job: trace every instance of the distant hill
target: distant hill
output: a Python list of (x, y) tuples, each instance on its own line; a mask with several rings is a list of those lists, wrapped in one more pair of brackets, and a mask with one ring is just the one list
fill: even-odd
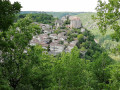
[(45, 12), (33, 11), (21, 11), (20, 14), (25, 14), (36, 13), (45, 13)]
[(45, 12), (52, 15), (55, 17), (61, 18), (62, 17), (67, 15), (71, 15), (72, 16), (77, 15), (82, 13), (86, 13), (84, 12)]
[(55, 17), (60, 18), (66, 15), (71, 15), (72, 16), (77, 15), (83, 13), (87, 13), (85, 12), (46, 12), (34, 11), (21, 11), (20, 14), (24, 14), (37, 13), (46, 13), (54, 16)]

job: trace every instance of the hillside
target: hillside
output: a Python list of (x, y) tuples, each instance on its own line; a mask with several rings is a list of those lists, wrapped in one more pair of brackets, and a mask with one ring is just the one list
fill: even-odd
[[(119, 43), (120, 42), (112, 41), (112, 38), (109, 36), (114, 32), (112, 30), (108, 30), (105, 35), (102, 35), (99, 30), (96, 24), (97, 23), (93, 21), (91, 17), (91, 15), (96, 15), (96, 13), (82, 13), (76, 16), (80, 17), (82, 23), (84, 27), (88, 29), (95, 37), (95, 38), (101, 46), (107, 50), (107, 51), (111, 51), (109, 50), (112, 49), (116, 47)], [(120, 58), (120, 56), (115, 56), (112, 54), (109, 55), (116, 60), (119, 60)]]
[[(21, 16), (24, 17), (24, 15), (28, 14), (32, 14), (33, 15), (34, 13), (34, 17), (37, 17), (37, 19), (35, 20), (39, 21), (43, 19), (41, 17), (40, 19), (39, 13), (40, 15), (44, 15), (48, 14), (52, 17), (51, 19), (54, 17), (56, 17), (60, 19), (60, 18), (65, 16), (68, 15), (72, 16), (76, 16), (80, 17), (80, 19), (82, 23), (83, 27), (84, 27), (88, 30), (95, 36), (95, 40), (99, 43), (99, 45), (106, 49), (109, 53), (111, 53), (110, 50), (111, 49), (115, 48), (119, 43), (115, 41), (112, 41), (112, 39), (110, 35), (114, 32), (112, 30), (108, 30), (105, 35), (102, 35), (98, 29), (97, 24), (96, 26), (96, 22), (93, 21), (91, 17), (92, 15), (96, 15), (96, 13), (88, 12), (43, 12), (29, 11), (25, 11), (23, 12), (24, 11), (20, 12), (20, 18)], [(118, 60), (120, 59), (120, 56), (116, 56), (112, 54), (109, 55), (113, 58), (113, 59)], [(44, 22), (47, 23), (51, 20), (47, 20), (47, 21)], [(51, 23), (52, 26), (54, 23)], [(44, 18), (46, 18), (45, 16)]]
[(36, 11), (21, 11), (20, 14), (35, 14), (36, 12), (36, 14), (40, 13), (38, 14), (42, 13), (46, 13), (50, 15), (53, 15), (55, 17), (59, 18), (59, 19), (66, 15), (71, 15), (71, 16), (80, 14), (81, 13), (85, 13), (83, 12), (48, 12)]

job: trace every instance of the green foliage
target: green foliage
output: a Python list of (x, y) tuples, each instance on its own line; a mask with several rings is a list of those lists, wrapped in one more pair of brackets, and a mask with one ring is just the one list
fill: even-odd
[(12, 25), (15, 19), (15, 14), (19, 12), (21, 7), (21, 6), (18, 2), (14, 2), (14, 4), (10, 4), (12, 3), (8, 0), (0, 0), (0, 31), (7, 31), (7, 29), (8, 29), (10, 25)]
[(0, 70), (0, 90), (10, 90), (9, 84), (7, 80), (5, 79), (3, 79), (2, 74), (1, 67)]
[(60, 42), (58, 43), (63, 45), (64, 43), (64, 41), (58, 41)]
[[(78, 40), (77, 44), (76, 44), (79, 49), (81, 49), (80, 57), (81, 55), (82, 59), (84, 56), (85, 59), (92, 60), (93, 58), (91, 57), (93, 57), (95, 53), (99, 52), (99, 53), (103, 52), (103, 50), (96, 42), (95, 44), (94, 37), (88, 30), (84, 30), (86, 31), (82, 33), (77, 36)], [(82, 50), (83, 49), (85, 50)]]
[(93, 17), (98, 21), (97, 24), (101, 32), (104, 34), (106, 33), (108, 26), (111, 26), (109, 27), (115, 31), (112, 35), (112, 38), (116, 40), (117, 41), (119, 41), (120, 37), (120, 33), (119, 35), (120, 29), (120, 24), (119, 26), (118, 21), (120, 18), (120, 14), (119, 10), (120, 8), (120, 4), (119, 6), (120, 1), (118, 0), (112, 1), (114, 0), (109, 0), (109, 2), (107, 3), (103, 2), (100, 0), (98, 2), (98, 6), (96, 7), (97, 13), (97, 17)]
[(59, 30), (54, 30), (54, 33), (57, 34), (61, 33), (62, 32), (58, 29)]
[[(30, 14), (30, 16), (33, 20), (33, 21), (45, 24), (49, 24), (54, 25), (54, 17), (51, 15), (49, 15), (45, 13), (32, 13), (34, 14)], [(29, 14), (19, 14), (18, 17), (18, 19), (23, 18), (24, 18)]]
[(19, 84), (19, 83), (24, 77), (28, 75), (31, 63), (29, 60), (28, 55), (30, 53), (25, 53), (25, 51), (28, 52), (28, 51), (30, 47), (29, 48), (29, 43), (32, 38), (33, 35), (35, 35), (40, 32), (40, 30), (39, 26), (32, 24), (30, 23), (32, 22), (30, 18), (28, 17), (25, 18), (20, 20), (16, 23), (12, 24), (14, 25), (9, 28), (9, 31), (6, 32), (6, 36), (7, 35), (5, 39), (8, 47), (6, 47), (2, 48), (2, 57), (4, 61), (4, 63), (1, 63), (2, 75), (3, 79), (7, 78), (5, 79), (10, 83), (10, 87), (14, 89), (16, 89), (16, 88)]
[(12, 25), (15, 19), (15, 14), (19, 12), (21, 7), (21, 6), (18, 2), (14, 2), (14, 4), (10, 4), (12, 3), (8, 0), (0, 0), (0, 51), (3, 47), (7, 46), (6, 41), (5, 43), (6, 31), (8, 31), (9, 26)]
[(97, 85), (96, 89), (108, 89), (108, 86), (110, 82), (109, 83), (110, 75), (109, 71), (106, 70), (107, 67), (111, 64), (112, 60), (109, 56), (108, 58), (108, 55), (105, 53), (101, 53), (103, 54), (99, 54), (99, 56), (98, 55), (97, 53), (96, 56), (94, 54), (94, 58), (95, 57), (98, 56), (97, 59), (96, 57), (94, 62), (93, 60), (92, 67), (94, 69), (92, 69), (95, 75), (95, 77), (97, 81), (98, 84)]
[[(86, 27), (88, 30), (89, 31), (96, 37), (94, 37), (96, 41), (97, 39), (98, 44), (109, 52), (109, 56), (116, 60), (119, 60), (120, 59), (118, 54), (117, 56), (113, 54), (110, 53), (112, 53), (110, 49), (116, 48), (115, 50), (119, 51), (117, 49), (116, 47), (119, 43), (120, 42), (113, 41), (114, 39), (112, 41), (111, 34), (115, 33), (114, 32), (114, 30), (109, 27), (111, 26), (108, 26), (107, 30), (105, 35), (104, 36), (101, 32), (100, 34), (100, 31), (97, 25), (97, 19), (96, 22), (93, 18), (92, 20), (91, 14), (93, 17), (93, 14), (95, 18), (97, 15), (96, 13), (92, 13), (88, 12), (90, 13), (82, 13), (76, 16), (80, 17), (82, 23), (84, 27)], [(118, 21), (120, 21), (119, 19)], [(119, 24), (120, 26), (120, 23)], [(86, 34), (87, 36), (87, 33)]]
[(77, 38), (77, 36), (79, 33), (78, 34), (79, 30), (77, 30), (73, 29), (73, 30), (67, 32), (67, 41), (70, 42), (74, 40), (74, 38)]
[(109, 88), (112, 90), (112, 89), (117, 90), (119, 90), (120, 88), (120, 63), (116, 63), (116, 64), (108, 66), (106, 70), (110, 72), (110, 77), (109, 81), (110, 83)]
[[(92, 17), (95, 18), (97, 21), (97, 23), (101, 32), (103, 33), (101, 34), (105, 34), (107, 32), (107, 35), (102, 37), (106, 37), (102, 39), (102, 41), (98, 38), (100, 42), (99, 41), (100, 45), (102, 43), (107, 44), (107, 47), (109, 43), (112, 43), (110, 46), (110, 48), (112, 44), (113, 46), (113, 42), (111, 40), (110, 42), (110, 37), (107, 36), (111, 34), (112, 39), (118, 41), (119, 41), (120, 37), (119, 32), (120, 31), (118, 21), (120, 18), (119, 19), (120, 14), (119, 10), (120, 8), (120, 4), (119, 6), (120, 1), (118, 0), (112, 1), (114, 0), (109, 0), (109, 2), (107, 3), (105, 3), (100, 0), (98, 1), (98, 5), (96, 9), (97, 11), (97, 17)], [(119, 78), (117, 77), (120, 77), (119, 72), (119, 62), (118, 64), (114, 64), (109, 66), (110, 62), (111, 62), (109, 58), (106, 54), (103, 54), (99, 56), (99, 54), (95, 53), (100, 57), (96, 58), (95, 57), (95, 61), (92, 66), (94, 67), (93, 70), (95, 71), (93, 71), (96, 77), (93, 78), (96, 78), (98, 81), (98, 85), (96, 89), (103, 89), (107, 90), (105, 89), (114, 90), (112, 89), (116, 90), (120, 89), (119, 84)], [(104, 42), (106, 39), (107, 37), (109, 40), (109, 42)], [(107, 27), (108, 29), (112, 29), (115, 31), (109, 30), (109, 32), (108, 33), (107, 31)], [(114, 51), (116, 50), (119, 51), (119, 45)], [(96, 37), (100, 37), (100, 35), (99, 35)], [(94, 32), (92, 33), (95, 33), (95, 29)], [(83, 46), (86, 44), (81, 45)]]
[(67, 19), (64, 23), (64, 25), (66, 25), (70, 24), (70, 21), (67, 17)]
[(32, 59), (34, 63), (32, 69), (31, 70), (30, 79), (30, 83), (33, 87), (33, 88), (37, 90), (41, 88), (41, 89), (45, 89), (49, 87), (50, 87), (50, 83), (52, 82), (51, 73), (51, 69), (53, 60), (52, 62), (51, 59), (52, 61), (52, 56), (50, 56), (44, 53), (42, 53), (42, 47), (40, 46), (36, 46), (33, 50), (35, 51), (32, 51), (31, 58)]
[(77, 37), (80, 43), (82, 43), (84, 40), (84, 35), (83, 34), (79, 34)]
[(88, 63), (87, 63), (83, 60), (79, 58), (79, 51), (77, 47), (75, 47), (72, 51), (71, 53), (62, 53), (60, 60), (56, 61), (56, 63), (53, 69), (53, 75), (55, 84), (53, 88), (54, 89), (67, 89), (76, 90), (81, 89), (85, 90), (87, 89), (91, 90), (92, 89), (92, 85), (91, 87), (90, 82), (92, 82), (91, 77), (92, 79), (92, 73), (87, 71), (88, 66), (87, 68)]
[[(98, 4), (96, 8), (97, 12), (97, 16), (95, 18), (93, 15), (93, 17), (97, 22), (97, 24), (102, 34), (105, 34), (107, 31), (108, 29), (110, 33), (111, 31), (110, 32), (109, 28), (113, 30), (113, 33), (111, 33), (112, 40), (117, 41), (117, 43), (120, 39), (120, 22), (119, 24), (120, 16), (120, 9), (119, 11), (120, 7), (120, 3), (119, 5), (120, 1), (118, 0), (114, 0), (116, 1), (110, 0), (107, 2), (109, 3), (103, 2), (100, 0), (98, 2)], [(118, 48), (116, 46), (118, 45), (113, 46), (116, 48)]]

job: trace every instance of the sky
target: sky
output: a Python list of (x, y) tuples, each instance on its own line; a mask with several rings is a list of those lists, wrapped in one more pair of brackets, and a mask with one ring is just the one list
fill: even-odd
[[(22, 7), (21, 11), (48, 11), (63, 12), (95, 12), (95, 8), (97, 5), (97, 1), (99, 0), (9, 0), (13, 3), (15, 1), (21, 2), (19, 3), (23, 6)], [(106, 1), (108, 0), (104, 0), (102, 1)]]

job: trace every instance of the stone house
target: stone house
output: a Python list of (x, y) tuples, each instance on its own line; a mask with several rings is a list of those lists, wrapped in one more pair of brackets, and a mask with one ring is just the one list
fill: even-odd
[(62, 32), (58, 34), (58, 37), (61, 37), (66, 35), (66, 32)]
[(76, 45), (70, 44), (69, 44), (65, 50), (65, 52), (71, 52), (71, 51), (74, 47)]
[(77, 40), (71, 42), (70, 43), (65, 50), (65, 52), (71, 52), (71, 51), (74, 47), (75, 45), (76, 47), (76, 43), (79, 41)]
[(68, 24), (69, 25), (67, 25), (64, 27), (70, 28), (72, 27)]
[(39, 41), (41, 43), (49, 43), (49, 39), (50, 40), (48, 35), (46, 34), (41, 34), (36, 37)]
[(64, 40), (64, 45), (68, 45), (69, 44), (68, 41)]
[(41, 45), (43, 49), (47, 49), (48, 48), (48, 44), (42, 43), (39, 44)]
[(43, 29), (41, 30), (52, 29), (52, 26), (48, 24), (40, 24), (40, 27)]
[(59, 40), (63, 41), (67, 40), (67, 36), (61, 36), (63, 37), (59, 37)]
[(63, 51), (64, 51), (65, 46), (57, 43), (52, 42), (50, 45), (50, 50), (51, 54), (54, 54), (55, 55), (62, 52)]
[(61, 20), (56, 20), (55, 23), (56, 29), (60, 27), (63, 27), (63, 23), (65, 23)]
[(70, 44), (75, 45), (77, 45), (75, 44), (79, 41), (77, 40), (70, 42)]
[(39, 34), (41, 35), (33, 36), (33, 38), (30, 42), (30, 45), (36, 45), (37, 44), (42, 45), (49, 44), (50, 43), (50, 39), (47, 34)]
[(58, 39), (58, 35), (56, 34), (50, 34), (49, 37), (53, 39), (57, 39), (56, 40)]
[(43, 30), (44, 35), (45, 34), (49, 34), (53, 33), (53, 30)]
[(65, 36), (66, 34), (66, 32), (62, 32), (58, 34), (58, 39), (63, 41), (67, 39), (67, 36)]
[(40, 24), (41, 29), (42, 27), (42, 32), (45, 34), (49, 34), (53, 32), (52, 27), (51, 25), (47, 24)]
[(60, 40), (58, 39), (59, 40), (53, 39), (52, 42), (59, 44)]

